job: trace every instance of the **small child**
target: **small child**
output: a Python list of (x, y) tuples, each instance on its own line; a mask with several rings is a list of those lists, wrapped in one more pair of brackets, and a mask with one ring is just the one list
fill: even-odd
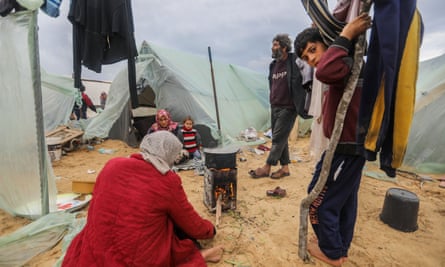
[(191, 117), (187, 116), (183, 121), (183, 125), (178, 132), (178, 136), (179, 140), (183, 143), (183, 149), (187, 150), (189, 154), (190, 159), (196, 158), (197, 159), (201, 159), (201, 155), (200, 151), (201, 145), (201, 138), (199, 132), (195, 129), (193, 127), (193, 123), (194, 123)]

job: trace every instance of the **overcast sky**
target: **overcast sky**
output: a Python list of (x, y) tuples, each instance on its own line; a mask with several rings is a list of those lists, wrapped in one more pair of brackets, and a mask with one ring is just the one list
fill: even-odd
[[(156, 0), (133, 0), (132, 4), (136, 43), (139, 48), (143, 40), (182, 51), (200, 55), (207, 57), (207, 47), (211, 46), (213, 59), (242, 66), (257, 71), (266, 73), (271, 57), (270, 47), (273, 36), (277, 33), (288, 33), (293, 41), (297, 33), (310, 25), (310, 20), (303, 7), (300, 0), (281, 0), (277, 1), (255, 0), (227, 0), (221, 1), (207, 0), (174, 1)], [(41, 66), (49, 73), (65, 75), (72, 75), (72, 28), (67, 16), (70, 0), (63, 0), (61, 8), (61, 15), (57, 18), (52, 18), (41, 12), (39, 16), (39, 38)], [(445, 2), (441, 0), (418, 0), (418, 8), (422, 14), (425, 27), (425, 32), (421, 49), (420, 60), (432, 58), (445, 53), (445, 17), (443, 13)], [(104, 66), (102, 72), (98, 74), (83, 68), (81, 77), (94, 79), (111, 81), (120, 70), (126, 66), (126, 62), (120, 62), (112, 65)], [(329, 0), (331, 10), (336, 1)]]

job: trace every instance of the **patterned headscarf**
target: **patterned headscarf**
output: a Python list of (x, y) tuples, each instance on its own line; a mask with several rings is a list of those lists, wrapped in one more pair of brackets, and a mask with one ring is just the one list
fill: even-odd
[(165, 131), (159, 131), (146, 135), (144, 137), (140, 145), (141, 154), (145, 161), (150, 162), (160, 173), (164, 174), (168, 172), (172, 167), (177, 156), (180, 152), (183, 145), (175, 135), (169, 132)]
[[(161, 109), (157, 111), (156, 118), (156, 124), (155, 122), (152, 126), (152, 129), (153, 131), (166, 130), (171, 132), (175, 130), (177, 127), (178, 123), (171, 120), (171, 117), (169, 112), (163, 109)], [(161, 127), (161, 125), (159, 123), (161, 117), (166, 117), (168, 122), (168, 123), (167, 127)]]

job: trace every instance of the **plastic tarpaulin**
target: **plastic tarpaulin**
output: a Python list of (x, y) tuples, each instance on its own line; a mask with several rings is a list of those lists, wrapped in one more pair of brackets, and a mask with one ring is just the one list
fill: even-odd
[(0, 122), (2, 129), (0, 133), (0, 184), (0, 208), (12, 214), (33, 217), (41, 216), (43, 209), (56, 210), (56, 187), (52, 170), (46, 151), (44, 133), (40, 74), (37, 51), (37, 11), (22, 11), (0, 18), (0, 66), (0, 89), (2, 93), (0, 100), (0, 107), (1, 111)]
[(54, 75), (41, 71), (41, 78), (42, 96), (43, 108), (44, 126), (45, 132), (51, 131), (61, 125), (66, 125), (70, 118), (76, 97), (81, 97), (77, 89), (73, 87), (74, 82), (72, 78)]
[(75, 214), (63, 212), (59, 212), (46, 215), (31, 223), (8, 235), (0, 237), (0, 267), (22, 266), (35, 256), (55, 246), (64, 236), (68, 228), (74, 226), (76, 221)]
[(419, 172), (426, 173), (445, 173), (445, 136), (444, 138), (445, 127), (445, 54), (443, 55), (420, 63), (417, 85), (417, 96), (414, 116), (412, 122), (406, 155), (403, 164), (415, 167)]
[[(151, 88), (155, 96), (154, 102), (157, 108), (167, 109), (171, 113), (173, 120), (180, 122), (189, 114), (197, 124), (204, 124), (213, 130), (215, 138), (218, 138), (218, 131), (209, 60), (204, 57), (152, 45), (144, 44), (147, 46), (141, 51), (136, 68), (136, 76), (138, 83), (138, 88)], [(269, 100), (269, 89), (266, 75), (233, 65), (214, 61), (213, 63), (222, 136), (227, 135), (233, 137), (238, 136), (240, 132), (249, 127), (253, 127), (259, 130), (265, 130), (270, 123)], [(102, 113), (92, 118), (85, 131), (84, 138), (89, 139), (95, 137), (106, 138), (112, 125), (117, 120), (129, 99), (127, 71), (123, 70), (112, 82), (108, 95), (106, 107)]]

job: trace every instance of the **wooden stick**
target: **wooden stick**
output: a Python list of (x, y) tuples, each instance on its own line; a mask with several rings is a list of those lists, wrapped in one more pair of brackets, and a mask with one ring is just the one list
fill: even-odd
[(222, 206), (222, 194), (219, 194), (216, 204), (216, 220), (215, 225), (218, 226), (219, 226), (221, 218)]

